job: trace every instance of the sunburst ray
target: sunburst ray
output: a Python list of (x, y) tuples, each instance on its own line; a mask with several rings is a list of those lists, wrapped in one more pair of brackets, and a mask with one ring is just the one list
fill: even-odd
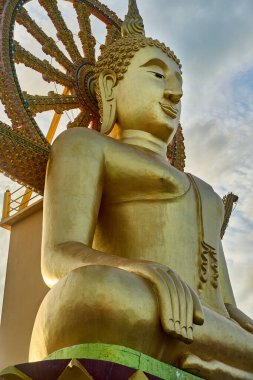
[(22, 8), (21, 12), (17, 14), (16, 20), (19, 24), (24, 26), (29, 33), (41, 44), (42, 49), (45, 54), (49, 55), (53, 58), (65, 69), (70, 71), (73, 67), (73, 63), (66, 57), (58, 47), (54, 40), (45, 33), (29, 15), (26, 9)]
[(82, 3), (78, 2), (74, 2), (73, 5), (75, 9), (77, 15), (77, 19), (79, 24), (80, 31), (78, 35), (82, 44), (84, 55), (90, 62), (94, 64), (95, 62), (95, 49), (96, 41), (92, 34), (91, 28), (90, 17), (90, 12), (86, 6)]
[(73, 33), (71, 32), (67, 26), (57, 5), (57, 0), (39, 0), (40, 5), (45, 9), (48, 15), (55, 27), (57, 31), (57, 37), (61, 40), (69, 54), (73, 62), (77, 62), (83, 59), (76, 45), (73, 37)]
[(43, 79), (48, 82), (55, 82), (69, 88), (73, 87), (73, 80), (68, 76), (52, 66), (47, 60), (42, 60), (35, 56), (25, 49), (15, 40), (14, 45), (15, 50), (14, 55), (15, 63), (22, 63), (26, 66), (42, 74)]
[(27, 107), (31, 112), (33, 116), (38, 113), (51, 110), (54, 110), (56, 113), (61, 114), (65, 111), (78, 108), (80, 107), (80, 102), (77, 96), (67, 95), (61, 95), (53, 92), (49, 92), (46, 96), (35, 95), (31, 95), (26, 92), (23, 92), (23, 95), (26, 101)]

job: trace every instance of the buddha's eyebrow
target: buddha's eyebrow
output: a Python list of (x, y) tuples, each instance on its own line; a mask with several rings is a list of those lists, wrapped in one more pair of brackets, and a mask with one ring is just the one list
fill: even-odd
[(155, 66), (153, 65), (160, 67), (163, 71), (167, 73), (168, 71), (169, 70), (167, 65), (161, 60), (157, 58), (153, 58), (155, 59), (152, 59), (140, 66), (140, 67), (144, 67)]

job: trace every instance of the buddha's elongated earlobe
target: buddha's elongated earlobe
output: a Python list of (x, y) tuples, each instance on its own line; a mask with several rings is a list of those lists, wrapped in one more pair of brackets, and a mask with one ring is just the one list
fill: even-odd
[(103, 115), (102, 119), (101, 132), (104, 134), (109, 134), (113, 128), (116, 120), (116, 105), (115, 90), (115, 86), (117, 82), (117, 77), (115, 72), (111, 70), (104, 70), (99, 77), (99, 85), (100, 91), (103, 110)]

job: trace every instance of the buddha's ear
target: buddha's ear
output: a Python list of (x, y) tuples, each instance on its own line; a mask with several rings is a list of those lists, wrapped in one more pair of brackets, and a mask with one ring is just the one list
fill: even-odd
[(101, 97), (103, 109), (101, 132), (104, 134), (109, 134), (113, 128), (116, 120), (116, 106), (115, 87), (117, 83), (117, 77), (114, 71), (108, 69), (100, 73), (99, 78), (99, 86)]

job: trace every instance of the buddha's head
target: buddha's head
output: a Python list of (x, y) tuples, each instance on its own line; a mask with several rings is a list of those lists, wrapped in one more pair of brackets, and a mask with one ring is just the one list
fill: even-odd
[(108, 47), (104, 47), (96, 67), (96, 90), (102, 124), (101, 133), (109, 134), (116, 125), (119, 131), (130, 129), (141, 130), (150, 133), (166, 142), (170, 142), (176, 133), (179, 122), (181, 107), (182, 88), (181, 65), (174, 52), (158, 41), (145, 37), (143, 23), (138, 11), (135, 0), (129, 0), (129, 10), (122, 27), (122, 37)]

